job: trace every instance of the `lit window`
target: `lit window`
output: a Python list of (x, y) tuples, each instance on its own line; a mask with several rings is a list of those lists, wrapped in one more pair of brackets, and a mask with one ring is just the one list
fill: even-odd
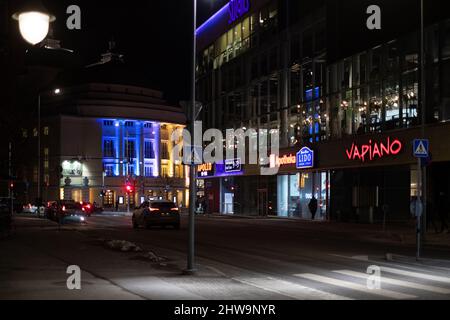
[(169, 158), (168, 143), (166, 142), (162, 142), (162, 147), (161, 158), (165, 160), (168, 160)]
[(37, 128), (34, 128), (33, 131), (33, 136), (36, 137), (38, 136), (38, 132)]
[(144, 171), (145, 177), (153, 177), (153, 167), (151, 166), (147, 166), (146, 164)]
[(47, 136), (49, 135), (49, 127), (44, 127), (44, 135)]
[(109, 177), (113, 177), (114, 175), (114, 165), (112, 164), (105, 164), (104, 166), (105, 176)]
[(115, 147), (114, 140), (110, 139), (105, 139), (104, 142), (104, 157), (107, 158), (115, 158)]
[(153, 142), (151, 141), (145, 141), (144, 150), (144, 157), (147, 159), (153, 159), (155, 158), (155, 154), (153, 146)]
[(26, 129), (22, 129), (22, 137), (26, 139), (27, 137), (28, 139), (28, 131)]

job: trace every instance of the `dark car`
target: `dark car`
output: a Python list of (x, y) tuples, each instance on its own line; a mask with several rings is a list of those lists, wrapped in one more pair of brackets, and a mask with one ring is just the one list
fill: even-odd
[(135, 229), (141, 226), (148, 228), (152, 226), (172, 226), (176, 229), (180, 229), (180, 217), (179, 210), (175, 204), (175, 203), (168, 201), (161, 200), (157, 201), (146, 201), (142, 203), (140, 207), (136, 208), (133, 213), (132, 220), (132, 224)]
[(72, 217), (79, 217), (81, 221), (84, 221), (84, 217), (87, 215), (83, 207), (80, 203), (73, 201), (64, 200), (62, 201), (50, 202), (46, 212), (47, 217), (51, 220), (59, 222)]

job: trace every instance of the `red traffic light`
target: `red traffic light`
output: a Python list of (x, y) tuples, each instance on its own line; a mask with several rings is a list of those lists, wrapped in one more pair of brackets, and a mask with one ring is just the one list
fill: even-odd
[(133, 187), (130, 185), (126, 185), (126, 187), (125, 188), (127, 193), (132, 193), (133, 191)]

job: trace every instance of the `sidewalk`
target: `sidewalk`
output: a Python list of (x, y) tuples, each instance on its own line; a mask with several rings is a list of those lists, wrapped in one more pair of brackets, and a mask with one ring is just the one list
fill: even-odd
[[(288, 221), (305, 226), (314, 225), (321, 230), (342, 233), (361, 234), (363, 238), (372, 241), (397, 243), (407, 245), (416, 245), (416, 231), (414, 222), (406, 222), (402, 224), (387, 224), (384, 231), (382, 224), (369, 224), (345, 222), (327, 221), (318, 220), (314, 221), (294, 217), (260, 216), (226, 215), (216, 213), (209, 215), (199, 215), (198, 217), (209, 219), (240, 219), (274, 221)], [(446, 233), (437, 234), (433, 231), (429, 231), (425, 237), (424, 245), (446, 249), (450, 249), (450, 234)]]

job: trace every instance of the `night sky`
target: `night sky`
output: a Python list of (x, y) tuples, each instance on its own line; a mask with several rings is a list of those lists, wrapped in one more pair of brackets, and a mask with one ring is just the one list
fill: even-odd
[[(62, 46), (74, 50), (81, 55), (82, 60), (86, 65), (98, 61), (102, 53), (106, 52), (109, 39), (114, 38), (119, 52), (124, 54), (126, 63), (132, 68), (136, 68), (148, 75), (148, 85), (164, 91), (167, 98), (173, 102), (189, 99), (191, 49), (192, 1), (182, 0), (169, 1), (139, 0), (118, 1), (102, 0), (43, 0), (44, 5), (58, 18), (54, 25), (55, 38), (62, 40)], [(66, 7), (72, 4), (78, 4), (82, 11), (82, 31), (70, 31), (65, 27), (67, 16)], [(226, 0), (198, 0), (199, 24), (205, 20), (226, 2)]]

